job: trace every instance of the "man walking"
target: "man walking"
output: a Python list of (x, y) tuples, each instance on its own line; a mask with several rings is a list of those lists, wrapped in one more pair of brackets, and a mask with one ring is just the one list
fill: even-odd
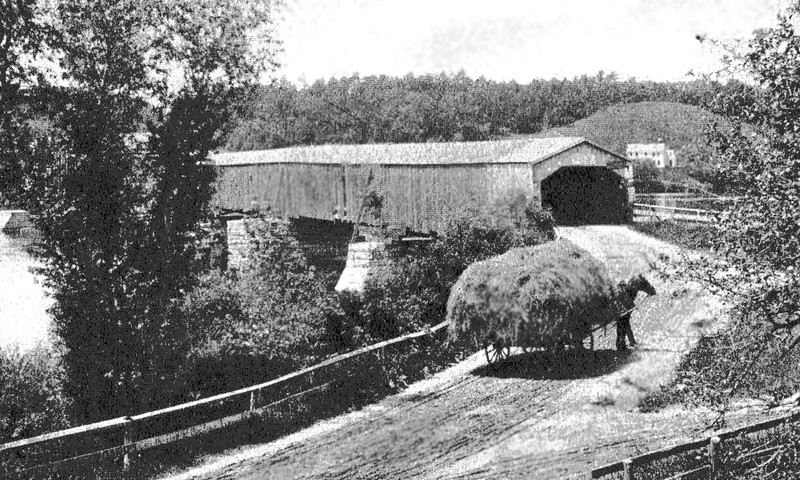
[(615, 302), (618, 314), (617, 321), (617, 330), (616, 347), (618, 351), (623, 351), (627, 350), (626, 339), (630, 342), (631, 347), (635, 347), (637, 343), (634, 337), (630, 322), (633, 311), (635, 308), (635, 300), (638, 293), (642, 290), (649, 295), (656, 295), (655, 289), (643, 275), (639, 274), (627, 282), (620, 282), (617, 287), (617, 292)]
[(627, 350), (626, 337), (632, 347), (636, 346), (636, 341), (634, 337), (631, 325), (631, 318), (635, 305), (635, 298), (638, 291), (634, 291), (627, 282), (620, 282), (618, 286), (619, 291), (618, 300), (622, 311), (617, 320), (617, 328), (616, 347), (618, 351), (623, 351)]
[(619, 317), (617, 321), (617, 328), (616, 347), (618, 351), (623, 351), (627, 350), (626, 341), (626, 337), (631, 347), (635, 347), (637, 343), (634, 337), (630, 321), (633, 310), (632, 308)]

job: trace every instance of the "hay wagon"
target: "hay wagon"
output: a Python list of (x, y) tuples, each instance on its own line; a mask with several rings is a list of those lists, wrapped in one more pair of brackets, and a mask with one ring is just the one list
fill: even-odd
[(472, 338), (479, 347), (482, 343), (488, 363), (494, 364), (510, 356), (512, 347), (520, 348), (524, 352), (540, 351), (556, 356), (565, 353), (592, 350), (594, 346), (593, 326), (600, 324), (612, 291), (611, 281), (604, 265), (586, 252), (566, 240), (557, 240), (536, 246), (511, 249), (504, 254), (470, 265), (452, 288), (448, 304), (448, 316), (451, 337)]

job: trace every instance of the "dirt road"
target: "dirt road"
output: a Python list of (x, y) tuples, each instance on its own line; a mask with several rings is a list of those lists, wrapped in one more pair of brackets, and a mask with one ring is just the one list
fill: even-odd
[(702, 331), (718, 327), (722, 316), (713, 299), (678, 281), (661, 281), (649, 268), (662, 252), (676, 259), (679, 249), (619, 226), (562, 228), (558, 232), (607, 262), (611, 275), (619, 279), (638, 271), (647, 274), (659, 293), (654, 297), (640, 298), (631, 323), (643, 347), (624, 355), (613, 350), (614, 328), (596, 332), (595, 353), (549, 372), (539, 366), (537, 354), (513, 356), (496, 370), (488, 369), (481, 351), (453, 367), (361, 411), (332, 419), (276, 441), (207, 460), (207, 464), (174, 477), (214, 479), (233, 478), (305, 478), (328, 479), (381, 478), (558, 478), (586, 473), (590, 468), (699, 435), (705, 414), (673, 410), (652, 414), (639, 413), (636, 407), (641, 397), (669, 380), (682, 354), (687, 351)]

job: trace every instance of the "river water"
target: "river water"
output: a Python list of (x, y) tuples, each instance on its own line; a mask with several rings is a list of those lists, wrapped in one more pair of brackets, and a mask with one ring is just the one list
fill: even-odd
[(34, 236), (30, 231), (17, 234), (0, 232), (0, 348), (9, 348), (16, 344), (22, 349), (28, 349), (40, 342), (48, 343), (51, 320), (47, 310), (51, 302), (45, 291), (40, 278), (30, 270), (39, 265), (26, 251), (33, 241)]

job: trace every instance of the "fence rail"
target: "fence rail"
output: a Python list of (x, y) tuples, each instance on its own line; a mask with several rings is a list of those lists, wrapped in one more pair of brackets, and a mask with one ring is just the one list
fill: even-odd
[[(45, 476), (76, 462), (96, 462), (102, 460), (122, 460), (124, 469), (132, 469), (132, 454), (179, 441), (268, 415), (272, 408), (308, 393), (327, 391), (338, 383), (345, 371), (330, 369), (373, 353), (379, 353), (391, 346), (397, 346), (431, 336), (447, 327), (447, 322), (442, 322), (434, 327), (362, 348), (349, 353), (336, 356), (315, 365), (264, 383), (158, 410), (131, 416), (121, 417), (41, 435), (0, 445), (0, 466), (14, 454), (22, 456), (25, 449), (37, 447), (45, 449), (45, 461), (18, 469), (0, 470), (3, 479)], [(672, 479), (687, 478), (703, 473), (705, 478), (714, 478), (719, 469), (719, 452), (725, 441), (789, 424), (800, 422), (800, 411), (788, 415), (727, 431), (705, 438), (654, 451), (593, 469), (590, 477), (594, 479), (621, 475), (626, 480), (636, 480), (636, 470), (651, 463), (694, 452), (702, 451), (707, 460), (705, 464), (677, 473)], [(62, 458), (57, 458), (58, 450), (64, 441), (84, 441), (97, 434), (115, 434), (117, 444)], [(205, 408), (238, 400), (225, 414), (210, 416)], [(146, 428), (154, 422), (168, 430), (153, 434)], [(191, 425), (173, 421), (175, 415), (190, 419)], [(300, 380), (307, 380), (300, 388), (287, 388)]]
[(712, 436), (650, 452), (631, 458), (596, 468), (591, 471), (591, 478), (597, 479), (620, 474), (626, 480), (633, 480), (637, 479), (636, 470), (653, 463), (688, 453), (702, 451), (706, 459), (706, 463), (678, 473), (671, 478), (675, 479), (692, 477), (702, 472), (706, 474), (701, 478), (717, 478), (720, 468), (720, 452), (725, 442), (735, 438), (757, 433), (785, 425), (800, 422), (800, 412), (793, 413), (773, 419), (722, 432)]
[[(373, 353), (380, 353), (388, 347), (409, 343), (443, 330), (448, 322), (442, 322), (434, 327), (375, 344), (344, 354), (336, 356), (315, 365), (264, 383), (162, 409), (135, 415), (117, 418), (24, 439), (0, 445), (0, 468), (2, 478), (25, 478), (53, 472), (73, 462), (123, 458), (123, 469), (131, 468), (133, 453), (175, 442), (264, 416), (275, 406), (309, 393), (328, 389), (348, 375), (344, 368), (333, 369)], [(67, 442), (78, 445), (99, 434), (114, 438), (116, 445), (109, 446), (107, 441), (104, 447), (79, 454), (57, 459), (58, 450)], [(12, 456), (24, 458), (25, 449), (44, 449), (37, 454), (45, 460), (17, 469), (8, 468)]]
[(658, 205), (638, 203), (633, 203), (633, 209), (634, 219), (638, 221), (658, 221), (668, 219), (682, 221), (705, 223), (713, 222), (715, 215), (719, 212), (711, 210), (677, 207), (671, 207)]

